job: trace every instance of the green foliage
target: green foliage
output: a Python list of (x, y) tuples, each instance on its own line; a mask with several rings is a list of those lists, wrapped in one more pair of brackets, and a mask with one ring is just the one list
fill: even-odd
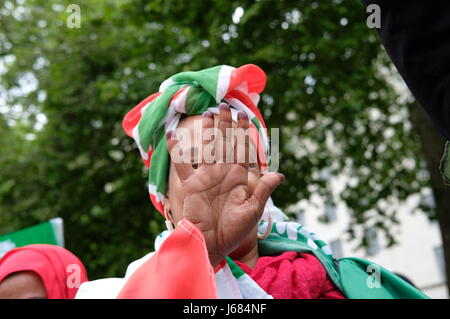
[[(0, 80), (0, 85), (9, 92), (18, 87), (24, 75), (32, 74), (38, 82), (36, 89), (25, 95), (12, 95), (7, 98), (8, 105), (21, 104), (31, 116), (27, 121), (18, 120), (13, 128), (0, 119), (0, 233), (31, 225), (56, 215), (65, 219), (67, 247), (86, 263), (91, 278), (123, 275), (126, 264), (151, 250), (154, 237), (162, 228), (162, 218), (151, 208), (146, 187), (146, 176), (135, 145), (121, 130), (121, 121), (127, 111), (151, 93), (156, 92), (160, 83), (170, 75), (185, 70), (196, 70), (220, 64), (239, 65), (255, 63), (267, 72), (268, 83), (260, 104), (268, 126), (281, 128), (281, 169), (287, 180), (274, 195), (275, 203), (284, 208), (316, 193), (332, 201), (328, 176), (344, 174), (352, 177), (340, 196), (353, 214), (348, 234), (353, 235), (358, 225), (382, 228), (391, 243), (395, 241), (388, 228), (396, 221), (395, 211), (382, 205), (394, 199), (403, 200), (421, 190), (427, 182), (417, 141), (408, 124), (406, 107), (397, 101), (397, 96), (379, 71), (381, 65), (389, 64), (375, 35), (365, 24), (366, 13), (359, 1), (207, 1), (77, 0), (81, 10), (81, 28), (68, 28), (66, 7), (73, 1), (41, 0), (8, 0), (0, 5), (0, 57), (14, 57)], [(48, 122), (40, 132), (33, 129), (35, 115), (40, 112), (46, 115)], [(245, 10), (238, 24), (233, 22), (233, 14), (239, 6)], [(24, 137), (31, 132), (37, 136), (32, 141)], [(414, 165), (409, 165), (403, 159), (410, 159)]]

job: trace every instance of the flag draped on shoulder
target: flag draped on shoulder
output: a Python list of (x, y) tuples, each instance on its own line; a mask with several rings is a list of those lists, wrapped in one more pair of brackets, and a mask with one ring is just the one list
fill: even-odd
[(184, 219), (172, 233), (168, 237), (154, 255), (136, 270), (127, 281), (117, 297), (120, 299), (217, 299), (217, 290), (214, 276), (214, 272), (210, 264), (206, 247), (203, 236), (194, 225), (191, 224), (188, 220)]

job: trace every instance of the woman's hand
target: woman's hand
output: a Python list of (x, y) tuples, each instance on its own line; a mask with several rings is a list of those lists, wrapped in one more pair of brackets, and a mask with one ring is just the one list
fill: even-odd
[[(215, 161), (202, 156), (198, 168), (195, 169), (190, 161), (174, 162), (175, 169), (182, 183), (184, 192), (183, 217), (189, 220), (201, 231), (204, 236), (209, 254), (211, 264), (215, 267), (229, 254), (237, 248), (243, 240), (257, 224), (263, 213), (265, 204), (273, 190), (281, 183), (284, 178), (282, 174), (270, 173), (260, 178), (250, 195), (248, 184), (249, 148), (249, 136), (248, 132), (249, 120), (244, 112), (239, 112), (237, 128), (242, 130), (236, 134), (246, 132), (245, 138), (235, 136), (228, 131), (232, 126), (232, 119), (229, 106), (221, 103), (216, 138), (202, 140), (202, 146), (213, 145), (214, 150), (213, 154)], [(212, 113), (204, 112), (202, 119), (203, 133), (207, 129), (214, 129), (214, 118)], [(167, 135), (167, 144), (170, 153), (178, 141), (170, 131)], [(232, 159), (227, 161), (226, 148), (233, 150)], [(235, 148), (230, 148), (231, 143), (235, 144)]]

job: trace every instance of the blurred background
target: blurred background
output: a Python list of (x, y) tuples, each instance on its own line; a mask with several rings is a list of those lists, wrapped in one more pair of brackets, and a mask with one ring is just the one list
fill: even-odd
[(444, 186), (437, 168), (445, 143), (411, 95), (389, 60), (374, 30), (366, 24), (368, 13), (358, 0), (296, 1), (275, 1), (76, 0), (8, 0), (0, 2), (0, 253), (20, 245), (12, 239), (18, 231), (50, 221), (55, 233), (62, 234), (61, 222), (56, 230), (54, 220), (64, 221), (64, 239), (54, 236), (85, 263), (90, 278), (123, 277), (127, 264), (152, 250), (154, 237), (164, 229), (163, 219), (150, 204), (146, 184), (147, 175), (136, 146), (122, 131), (121, 122), (126, 112), (157, 89), (163, 80), (181, 71), (202, 69), (220, 64), (238, 66), (252, 62), (267, 72), (268, 82), (259, 105), (269, 127), (280, 128), (280, 170), (287, 179), (273, 195), (274, 202), (329, 243), (337, 257), (352, 256), (366, 258), (407, 277), (430, 297), (447, 298), (450, 248), (448, 237), (450, 226), (450, 188)]

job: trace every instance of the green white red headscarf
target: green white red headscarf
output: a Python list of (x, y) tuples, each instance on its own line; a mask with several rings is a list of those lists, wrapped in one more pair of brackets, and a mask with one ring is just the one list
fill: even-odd
[(257, 107), (259, 96), (266, 84), (266, 75), (257, 65), (248, 64), (237, 68), (225, 65), (218, 66), (198, 71), (182, 72), (172, 76), (161, 84), (158, 92), (149, 96), (127, 113), (122, 124), (126, 134), (134, 139), (139, 149), (141, 156), (149, 170), (148, 188), (151, 200), (156, 209), (162, 213), (164, 212), (163, 201), (166, 190), (170, 160), (165, 137), (167, 131), (176, 129), (178, 125), (182, 114), (193, 115), (198, 115), (208, 110), (215, 114), (219, 113), (217, 106), (222, 101), (228, 103), (233, 109), (245, 112), (250, 120), (251, 138), (255, 144), (258, 151), (258, 162), (262, 174), (266, 173), (268, 169), (267, 157), (269, 146), (265, 123)]

